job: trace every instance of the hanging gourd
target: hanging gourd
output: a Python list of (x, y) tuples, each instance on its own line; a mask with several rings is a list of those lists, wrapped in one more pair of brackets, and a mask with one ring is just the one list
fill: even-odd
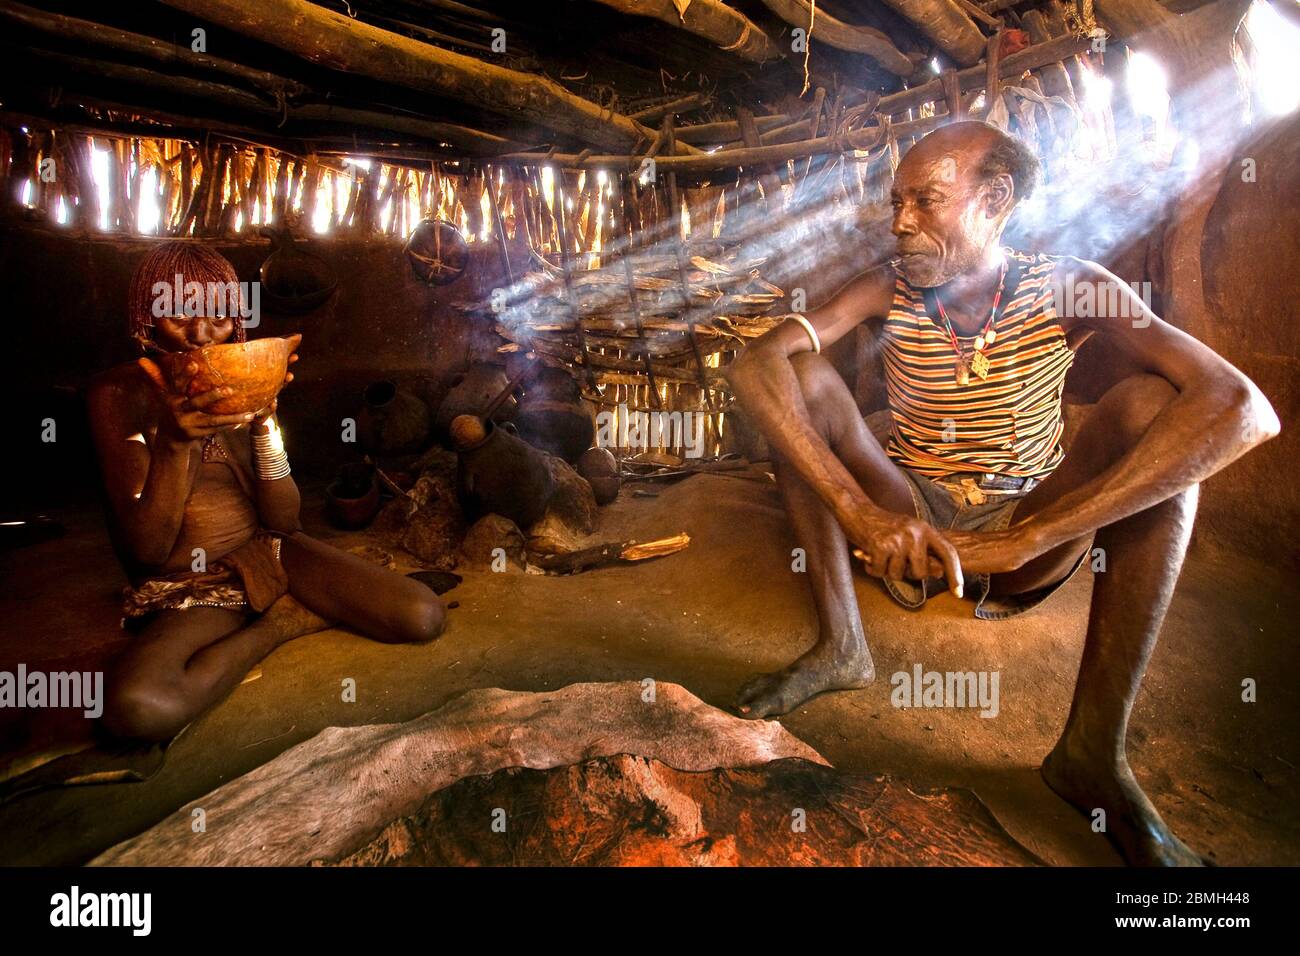
[(405, 246), (405, 253), (416, 276), (430, 285), (448, 285), (464, 274), (469, 262), (469, 251), (464, 238), (455, 225), (445, 220), (429, 218), (424, 220), (413, 230)]

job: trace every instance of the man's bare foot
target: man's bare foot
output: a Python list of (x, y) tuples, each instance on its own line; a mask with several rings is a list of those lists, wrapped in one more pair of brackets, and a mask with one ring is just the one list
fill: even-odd
[(1128, 864), (1135, 866), (1203, 866), (1208, 862), (1180, 841), (1170, 830), (1138, 784), (1126, 761), (1117, 771), (1112, 760), (1093, 758), (1063, 736), (1043, 763), (1040, 773), (1051, 789), (1091, 820), (1098, 808), (1105, 811), (1105, 834)]
[(875, 675), (873, 662), (867, 646), (860, 644), (849, 650), (820, 640), (812, 649), (779, 672), (755, 676), (744, 684), (737, 695), (736, 707), (742, 717), (753, 719), (781, 716), (793, 710), (806, 701), (824, 692), (864, 688), (872, 683)]

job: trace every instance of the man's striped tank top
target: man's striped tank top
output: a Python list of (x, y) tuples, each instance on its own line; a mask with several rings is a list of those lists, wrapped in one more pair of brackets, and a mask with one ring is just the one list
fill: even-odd
[[(1005, 250), (1009, 268), (995, 325), (995, 341), (983, 350), (990, 363), (987, 379), (971, 374), (966, 385), (956, 383), (956, 356), (947, 332), (934, 307), (932, 291), (913, 288), (901, 275), (897, 278), (893, 303), (884, 327), (883, 353), (887, 390), (893, 421), (888, 453), (898, 464), (933, 478), (960, 472), (983, 472), (1040, 479), (1051, 473), (1063, 457), (1060, 441), (1063, 430), (1061, 403), (1065, 377), (1074, 357), (1052, 303), (1051, 274), (1059, 257)], [(958, 338), (964, 354), (971, 356), (974, 335)]]

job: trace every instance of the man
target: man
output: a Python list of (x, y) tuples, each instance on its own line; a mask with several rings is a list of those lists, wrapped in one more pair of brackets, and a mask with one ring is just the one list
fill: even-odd
[[(109, 501), (114, 544), (133, 584), (125, 593), (124, 614), (139, 632), (110, 675), (103, 723), (115, 736), (166, 741), (232, 690), (260, 660), (285, 641), (338, 622), (385, 643), (427, 641), (440, 634), (445, 616), (441, 602), (427, 587), (303, 535), (299, 520), (300, 497), (278, 436), (274, 405), (248, 415), (217, 415), (207, 411), (229, 388), (188, 396), (185, 382), (168, 382), (157, 365), (147, 358), (112, 369), (93, 381), (88, 396), (91, 425)], [(153, 314), (153, 283), (194, 282), (238, 289), (234, 268), (223, 257), (194, 243), (174, 242), (160, 245), (141, 265), (132, 283), (130, 307), (132, 336), (146, 353), (182, 352), (245, 337), (240, 318), (226, 314)]]
[[(1000, 240), (1012, 211), (1037, 183), (1037, 160), (1024, 145), (984, 122), (961, 122), (937, 130), (913, 146), (897, 170), (892, 196), (898, 259), (856, 277), (822, 307), (787, 320), (746, 349), (728, 372), (731, 385), (772, 446), (780, 488), (799, 543), (805, 550), (820, 630), (814, 647), (779, 673), (755, 677), (739, 692), (738, 709), (753, 719), (781, 715), (824, 691), (866, 687), (876, 676), (852, 585), (849, 546), (859, 548), (866, 568), (905, 606), (920, 607), (940, 576), (955, 595), (976, 601), (976, 616), (992, 620), (1023, 612), (1043, 600), (1077, 570), (1094, 542), (1107, 554), (1108, 572), (1096, 575), (1080, 672), (1065, 730), (1041, 769), (1048, 786), (1083, 812), (1106, 809), (1108, 835), (1128, 861), (1137, 864), (1196, 864), (1200, 858), (1175, 838), (1138, 785), (1126, 761), (1125, 736), (1129, 713), (1175, 586), (1190, 535), (1199, 483), (1280, 430), (1277, 417), (1258, 388), (1208, 347), (1155, 316), (1128, 286), (1093, 261), (1003, 251)], [(886, 449), (872, 438), (844, 381), (818, 353), (865, 321), (880, 334), (893, 429)], [(1144, 372), (1112, 386), (1064, 455), (1060, 398), (1075, 346), (1093, 332), (1106, 338)], [(1075, 317), (1054, 289), (1090, 290), (1101, 314)]]

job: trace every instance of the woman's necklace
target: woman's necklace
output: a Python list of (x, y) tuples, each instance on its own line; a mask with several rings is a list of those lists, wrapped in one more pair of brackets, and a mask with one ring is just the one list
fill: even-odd
[(1004, 257), (998, 283), (989, 316), (981, 332), (975, 336), (973, 353), (968, 363), (959, 343), (952, 325), (936, 291), (935, 298), (938, 313), (944, 324), (956, 356), (955, 377), (957, 384), (963, 386), (968, 385), (971, 370), (982, 380), (987, 378), (990, 368), (990, 361), (984, 353), (985, 346), (991, 346), (996, 340), (996, 330), (994, 325), (1007, 272), (1007, 263)]

